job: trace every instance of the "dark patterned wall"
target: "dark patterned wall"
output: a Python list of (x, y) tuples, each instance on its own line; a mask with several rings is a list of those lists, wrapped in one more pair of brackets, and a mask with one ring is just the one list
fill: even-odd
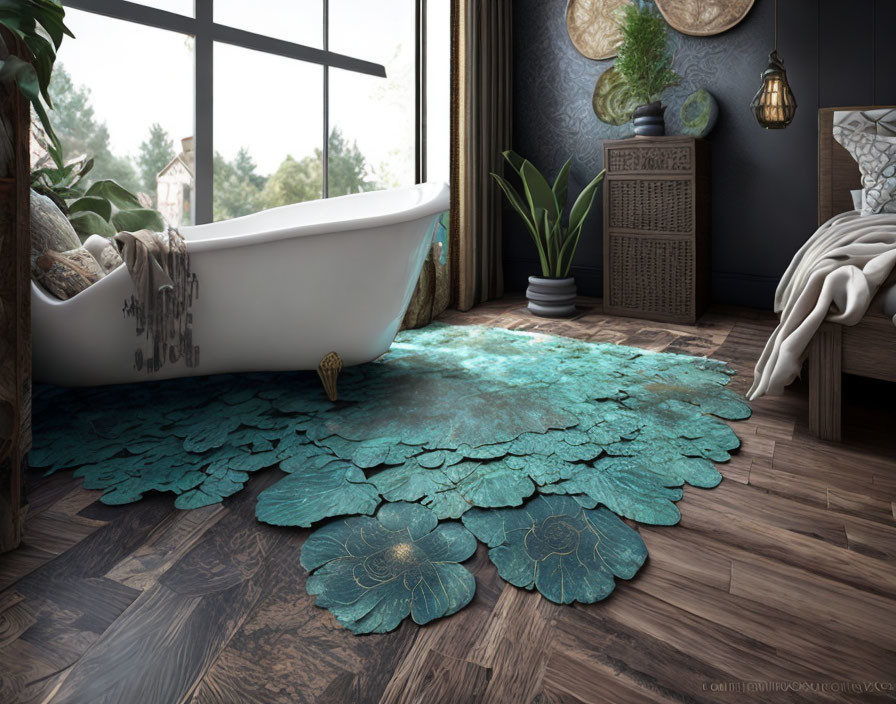
[[(784, 131), (762, 131), (748, 109), (772, 45), (772, 0), (758, 0), (746, 19), (731, 31), (709, 38), (689, 37), (670, 30), (682, 84), (666, 93), (668, 134), (680, 132), (678, 111), (685, 96), (700, 86), (710, 91), (720, 104), (720, 118), (709, 139), (712, 145), (713, 300), (720, 302), (771, 308), (775, 285), (798, 248), (814, 230), (816, 218), (817, 114), (818, 106), (896, 103), (896, 43), (891, 38), (896, 21), (896, 0), (784, 0), (779, 3), (779, 46), (799, 107), (793, 124)], [(602, 168), (602, 140), (629, 136), (631, 126), (613, 127), (598, 121), (590, 104), (595, 81), (613, 61), (593, 61), (580, 55), (570, 42), (565, 25), (566, 0), (514, 0), (514, 148), (547, 173), (554, 174), (568, 156), (574, 158), (570, 190), (574, 194)], [(598, 200), (585, 228), (573, 271), (582, 293), (600, 296), (602, 284), (601, 204)], [(505, 216), (505, 275), (508, 290), (523, 290), (529, 273), (537, 273), (537, 260), (530, 241), (510, 211)]]

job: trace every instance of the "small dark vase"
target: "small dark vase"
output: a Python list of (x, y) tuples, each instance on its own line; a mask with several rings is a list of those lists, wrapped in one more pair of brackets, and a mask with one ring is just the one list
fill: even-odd
[(659, 100), (651, 103), (637, 107), (632, 114), (634, 126), (634, 131), (636, 136), (661, 136), (665, 135), (664, 113), (666, 108)]
[(575, 313), (576, 287), (574, 278), (547, 278), (535, 276), (530, 276), (526, 294), (528, 301), (528, 309), (536, 316), (552, 318), (569, 317)]

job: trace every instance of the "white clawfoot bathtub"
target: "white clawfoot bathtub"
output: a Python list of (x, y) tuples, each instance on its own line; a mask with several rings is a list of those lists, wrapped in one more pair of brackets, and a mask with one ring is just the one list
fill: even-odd
[(39, 381), (71, 386), (111, 384), (217, 373), (314, 369), (328, 352), (335, 351), (347, 366), (372, 361), (388, 350), (398, 330), (430, 246), (433, 218), (450, 208), (446, 184), (425, 184), (396, 190), (365, 193), (286, 206), (227, 221), (182, 229), (199, 286), (199, 297), (193, 303), (193, 344), (200, 348), (198, 366), (187, 367), (182, 359), (153, 373), (136, 369), (134, 352), (141, 341), (136, 335), (135, 320), (123, 314), (124, 303), (133, 293), (132, 283), (124, 264), (73, 298), (61, 302), (32, 283), (33, 375)]

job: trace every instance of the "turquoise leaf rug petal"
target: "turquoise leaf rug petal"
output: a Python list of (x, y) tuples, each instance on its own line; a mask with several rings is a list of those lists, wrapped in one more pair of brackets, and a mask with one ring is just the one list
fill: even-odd
[(366, 481), (364, 473), (353, 464), (338, 460), (334, 460), (307, 475), (299, 472), (289, 475), (271, 487), (261, 492), (257, 500), (256, 513), (258, 519), (273, 525), (307, 527), (328, 517), (355, 514), (371, 515), (380, 503), (380, 497), (376, 487)]
[(576, 602), (591, 603), (604, 599), (614, 590), (616, 577), (630, 580), (646, 560), (647, 550), (639, 534), (605, 508), (587, 510), (569, 496), (538, 496), (519, 509), (472, 510), (463, 515), (463, 524), (477, 537), (490, 547), (489, 555), (502, 578), (514, 585), (528, 589), (537, 588), (539, 592), (552, 601), (563, 604)]
[[(734, 372), (722, 362), (538, 334), (483, 327), (436, 325), (399, 334), (389, 353), (373, 363), (346, 369), (340, 380), (340, 402), (328, 403), (313, 373), (244, 374), (87, 389), (37, 388), (34, 400), (34, 445), (30, 464), (52, 471), (73, 468), (89, 488), (104, 490), (103, 502), (118, 504), (139, 500), (147, 491), (173, 492), (178, 508), (194, 508), (216, 502), (241, 490), (252, 472), (275, 466), (287, 474), (258, 496), (257, 518), (275, 525), (309, 526), (326, 519), (377, 513), (377, 518), (348, 518), (369, 525), (394, 521), (390, 504), (417, 504), (425, 523), (462, 519), (482, 524), (489, 514), (515, 516), (549, 501), (567, 511), (585, 509), (581, 519), (600, 524), (630, 548), (634, 539), (609, 519), (610, 512), (644, 523), (670, 526), (678, 521), (683, 484), (711, 489), (722, 479), (712, 463), (727, 461), (741, 443), (725, 421), (749, 417), (749, 406), (726, 386)], [(333, 612), (356, 632), (379, 631), (396, 626), (408, 613), (425, 621), (450, 612), (456, 602), (448, 598), (431, 607), (413, 606), (413, 595), (377, 591), (358, 593), (352, 608), (337, 600)], [(562, 562), (555, 566), (564, 576), (589, 583), (557, 591), (551, 582), (532, 578), (532, 585), (554, 600), (596, 600), (612, 589), (613, 576), (624, 577), (626, 570), (596, 578)], [(335, 562), (313, 583), (323, 605), (340, 572)], [(520, 553), (507, 543), (503, 570), (518, 576)], [(433, 566), (436, 576), (464, 582), (459, 572)]]
[(395, 629), (408, 614), (420, 625), (455, 612), (470, 602), (475, 592), (475, 579), (469, 571), (458, 563), (468, 559), (476, 550), (476, 538), (457, 522), (439, 523), (434, 513), (418, 504), (399, 502), (382, 505), (375, 518), (358, 517), (335, 521), (314, 532), (303, 545), (300, 562), (311, 574), (307, 581), (308, 594), (317, 595), (316, 604), (331, 611), (341, 624), (355, 633), (382, 633)]

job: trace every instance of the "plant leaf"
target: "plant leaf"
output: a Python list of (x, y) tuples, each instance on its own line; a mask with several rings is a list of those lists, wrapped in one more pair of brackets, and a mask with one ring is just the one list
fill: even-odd
[(152, 209), (140, 208), (118, 211), (111, 216), (111, 223), (118, 232), (124, 231), (133, 232), (144, 229), (148, 229), (157, 232), (165, 231), (166, 227), (165, 223), (159, 212)]
[(536, 237), (541, 249), (544, 253), (544, 258), (542, 262), (542, 268), (543, 276), (550, 277), (552, 270), (551, 263), (553, 262), (550, 238), (550, 232), (546, 212), (543, 208), (537, 207), (534, 211), (534, 216), (536, 224)]
[(581, 227), (591, 208), (596, 193), (597, 187), (604, 178), (605, 168), (583, 189), (572, 208), (569, 221), (569, 228), (570, 232), (574, 232)]
[(543, 272), (546, 272), (548, 264), (545, 251), (544, 246), (539, 237), (537, 227), (533, 222), (531, 216), (526, 210), (525, 205), (514, 187), (505, 179), (498, 174), (492, 173), (492, 175), (501, 187), (511, 204), (523, 220), (535, 244), (539, 257)]
[(39, 194), (50, 198), (63, 214), (68, 214), (68, 207), (63, 197), (56, 193), (56, 192), (52, 187), (48, 187), (38, 183), (32, 183), (32, 189)]
[(116, 230), (104, 219), (94, 212), (84, 210), (70, 215), (69, 219), (77, 234), (81, 237), (82, 241), (91, 235), (97, 234), (107, 237), (111, 237), (116, 234)]
[(136, 196), (113, 180), (100, 180), (92, 184), (85, 194), (88, 196), (95, 196), (107, 199), (118, 208), (123, 210), (134, 209), (139, 209), (143, 207)]
[(85, 196), (75, 201), (69, 205), (69, 213), (86, 212), (94, 212), (108, 222), (112, 215), (112, 207), (110, 202), (104, 199), (92, 196)]
[[(568, 195), (568, 182), (572, 159), (570, 158), (563, 166), (555, 179), (552, 189), (557, 203), (558, 212), (562, 212), (565, 207)], [(558, 215), (558, 220), (561, 218)]]
[[(558, 210), (553, 191), (539, 170), (530, 161), (524, 161), (521, 170), (522, 178), (528, 202), (534, 217), (538, 208), (543, 208), (551, 221), (557, 220)], [(537, 223), (540, 218), (536, 218)]]
[(40, 90), (36, 71), (34, 66), (15, 55), (10, 55), (0, 63), (0, 81), (15, 81), (24, 95), (33, 102), (39, 100)]
[(511, 150), (506, 150), (502, 155), (515, 171), (522, 177), (522, 165), (526, 160), (518, 154)]
[(36, 70), (41, 94), (48, 107), (52, 107), (52, 103), (48, 88), (56, 55), (50, 42), (40, 35), (35, 34), (24, 37), (24, 42), (34, 58), (33, 64)]

